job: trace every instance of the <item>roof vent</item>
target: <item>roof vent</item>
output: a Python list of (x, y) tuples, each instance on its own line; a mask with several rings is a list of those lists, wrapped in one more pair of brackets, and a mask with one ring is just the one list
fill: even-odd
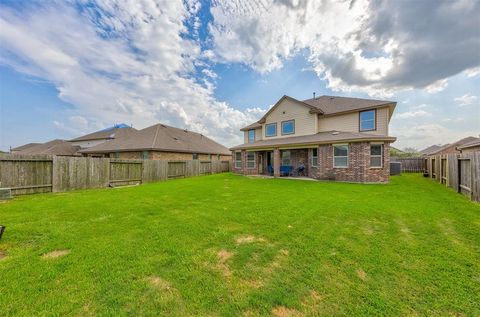
[(188, 133), (188, 130), (186, 129), (183, 130), (185, 131), (183, 132)]
[(337, 135), (341, 133), (337, 131), (333, 131), (332, 134), (333, 135)]
[(315, 99), (315, 97), (316, 93), (314, 91), (313, 93), (313, 99)]
[(330, 97), (330, 100), (333, 100), (334, 98), (335, 97)]

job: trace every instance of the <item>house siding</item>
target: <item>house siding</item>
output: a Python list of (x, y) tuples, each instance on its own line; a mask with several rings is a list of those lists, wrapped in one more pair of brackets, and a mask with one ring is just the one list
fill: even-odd
[[(330, 117), (325, 117), (319, 116), (318, 123), (318, 132), (332, 131), (359, 132), (359, 112), (352, 112), (354, 113), (341, 114)], [(376, 113), (376, 130), (372, 131), (367, 131), (364, 133), (373, 134), (384, 135), (388, 135), (389, 111), (389, 107), (385, 107), (381, 108), (377, 108)]]
[[(265, 124), (262, 124), (263, 139), (274, 139), (295, 136), (316, 134), (317, 114), (311, 113), (309, 108), (298, 103), (288, 99), (284, 99), (266, 118)], [(281, 131), (281, 121), (295, 120), (295, 132), (296, 133), (282, 136)], [(265, 125), (277, 122), (277, 135), (273, 137), (265, 137)]]

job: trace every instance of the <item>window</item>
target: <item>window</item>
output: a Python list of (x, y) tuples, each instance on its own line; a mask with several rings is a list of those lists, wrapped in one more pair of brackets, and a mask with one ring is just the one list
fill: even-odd
[(241, 152), (235, 152), (235, 168), (239, 168), (238, 169), (242, 168), (242, 157)]
[(142, 154), (142, 159), (149, 159), (149, 152), (147, 151), (143, 151)]
[(120, 157), (120, 153), (119, 152), (115, 152), (114, 154), (113, 152), (113, 158), (119, 158)]
[(342, 168), (344, 167), (348, 167), (348, 155), (349, 149), (348, 144), (338, 144), (333, 146), (334, 148), (334, 167), (338, 167)]
[(374, 110), (367, 110), (369, 111), (364, 111), (360, 112), (359, 116), (360, 126), (360, 131), (367, 131), (376, 130), (376, 111)]
[(266, 124), (265, 129), (265, 136), (268, 137), (276, 136), (277, 134), (277, 123), (269, 123), (271, 124)]
[(281, 165), (284, 166), (290, 166), (291, 162), (291, 155), (290, 151), (282, 151), (281, 154)]
[(212, 155), (210, 154), (208, 154), (208, 160), (211, 161), (212, 159)]
[(377, 168), (377, 167), (381, 168), (382, 166), (382, 161), (383, 145), (381, 144), (371, 144), (370, 149), (370, 166), (373, 167)]
[(255, 153), (253, 152), (247, 152), (247, 168), (251, 169), (255, 168)]
[(312, 160), (311, 165), (313, 166), (317, 166), (318, 164), (318, 148), (313, 148), (312, 151)]
[(253, 143), (255, 140), (255, 130), (251, 129), (253, 130), (248, 130), (248, 143)]
[(287, 120), (289, 121), (284, 121), (281, 123), (282, 127), (282, 135), (294, 134), (295, 132), (295, 121), (293, 120)]
[(220, 161), (220, 154), (217, 154), (217, 160)]
[(199, 154), (195, 153), (193, 154), (192, 155), (192, 159), (194, 160), (198, 160), (198, 155)]

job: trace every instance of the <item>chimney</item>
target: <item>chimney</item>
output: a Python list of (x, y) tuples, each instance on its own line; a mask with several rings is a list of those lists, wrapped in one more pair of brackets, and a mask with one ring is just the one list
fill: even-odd
[(315, 99), (315, 94), (317, 93), (313, 92), (313, 99)]

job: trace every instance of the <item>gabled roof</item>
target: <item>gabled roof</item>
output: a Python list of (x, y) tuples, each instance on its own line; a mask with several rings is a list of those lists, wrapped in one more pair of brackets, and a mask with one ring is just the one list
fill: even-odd
[(111, 127), (98, 131), (78, 137), (71, 140), (69, 140), (73, 142), (78, 141), (101, 140), (102, 139), (113, 139), (118, 131), (133, 130), (137, 130), (127, 125), (122, 123), (122, 124), (115, 125)]
[(38, 155), (42, 154), (43, 155), (47, 155), (70, 156), (74, 156), (79, 155), (78, 152), (81, 146), (76, 146), (65, 140), (56, 139), (42, 144), (38, 144), (30, 147), (23, 150), (19, 151), (19, 154)]
[(321, 109), (322, 113), (326, 115), (355, 111), (372, 108), (385, 105), (395, 107), (396, 102), (392, 101), (369, 99), (346, 97), (332, 96), (324, 95), (319, 97), (305, 100), (303, 102), (307, 104), (316, 108)]
[(370, 109), (379, 107), (380, 106), (386, 106), (391, 107), (390, 118), (392, 115), (397, 102), (392, 101), (368, 99), (332, 96), (325, 95), (318, 97), (301, 101), (286, 95), (279, 99), (275, 105), (269, 109), (261, 119), (254, 123), (239, 130), (243, 131), (260, 127), (267, 117), (284, 99), (288, 99), (306, 107), (309, 108), (311, 113), (318, 113), (326, 116), (330, 115)]
[(433, 145), (419, 151), (420, 154), (427, 155), (438, 150), (439, 149), (445, 145)]
[(214, 154), (222, 154), (229, 155), (231, 154), (227, 148), (222, 145), (203, 135), (198, 133), (176, 128), (161, 124), (157, 124), (152, 126), (123, 135), (119, 135), (114, 139), (92, 147), (79, 151), (82, 153), (106, 153), (128, 151), (139, 151), (148, 150), (174, 152)]
[(460, 146), (457, 148), (461, 150), (469, 148), (474, 147), (480, 146), (480, 138), (476, 138), (476, 140), (473, 140), (464, 144)]
[(457, 141), (453, 143), (444, 145), (433, 151), (431, 151), (427, 154), (425, 155), (434, 155), (440, 152), (449, 148), (451, 148), (455, 149), (471, 142), (477, 141), (479, 139), (478, 138), (470, 136), (465, 138), (464, 138)]
[(253, 149), (266, 148), (272, 147), (306, 145), (326, 144), (342, 142), (378, 141), (394, 142), (397, 138), (382, 135), (337, 131), (328, 131), (309, 135), (278, 138), (257, 141), (252, 143), (247, 143), (236, 146), (229, 150)]
[(41, 144), (39, 143), (29, 143), (27, 144), (13, 148), (12, 147), (11, 151), (22, 151), (32, 147)]

